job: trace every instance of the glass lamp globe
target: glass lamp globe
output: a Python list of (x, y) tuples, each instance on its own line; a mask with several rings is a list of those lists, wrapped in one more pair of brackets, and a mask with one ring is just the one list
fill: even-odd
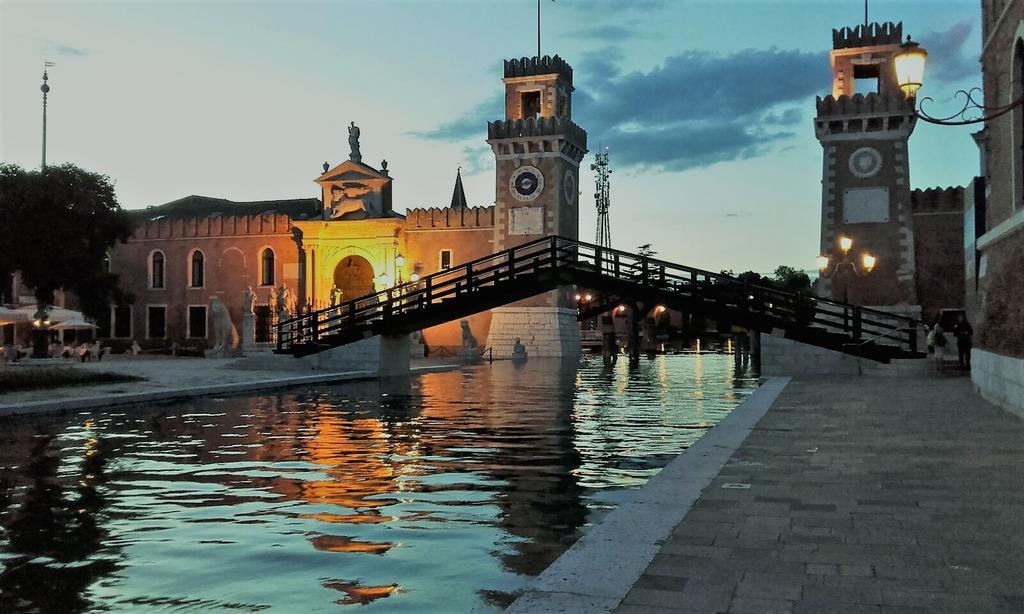
[(902, 46), (902, 51), (894, 57), (894, 66), (898, 83), (901, 89), (908, 98), (916, 96), (917, 91), (922, 87), (927, 55), (927, 51), (908, 37), (907, 41)]

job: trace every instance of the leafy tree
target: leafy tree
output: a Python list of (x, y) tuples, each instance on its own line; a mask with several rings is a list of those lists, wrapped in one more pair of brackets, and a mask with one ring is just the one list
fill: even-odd
[(809, 276), (805, 273), (792, 267), (784, 265), (780, 265), (774, 271), (772, 281), (778, 286), (787, 290), (801, 292), (810, 290), (811, 286), (811, 282)]
[(83, 314), (95, 318), (104, 315), (111, 300), (121, 301), (125, 298), (117, 287), (117, 276), (106, 271), (104, 264), (107, 250), (118, 242), (125, 242), (131, 233), (131, 222), (117, 200), (109, 177), (84, 170), (72, 164), (47, 167), (40, 171), (27, 171), (16, 165), (2, 164), (0, 168), (0, 224), (5, 238), (0, 244), (0, 275), (20, 271), (25, 284), (33, 288), (38, 305), (46, 307), (53, 305), (54, 292), (60, 289), (71, 291), (78, 297)]

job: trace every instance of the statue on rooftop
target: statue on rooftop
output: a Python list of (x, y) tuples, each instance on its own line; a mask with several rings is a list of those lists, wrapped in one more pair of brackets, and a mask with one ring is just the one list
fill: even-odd
[(350, 160), (356, 162), (361, 162), (361, 156), (359, 139), (360, 137), (360, 130), (354, 122), (350, 122), (350, 126), (348, 130), (349, 134), (348, 138), (351, 152), (350, 155)]

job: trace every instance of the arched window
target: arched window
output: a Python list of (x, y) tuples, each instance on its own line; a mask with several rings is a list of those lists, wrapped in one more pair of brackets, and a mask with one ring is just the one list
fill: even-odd
[(195, 250), (192, 254), (190, 262), (190, 268), (191, 272), (190, 277), (191, 287), (195, 288), (199, 288), (203, 287), (205, 282), (204, 263), (204, 256), (203, 252), (199, 250)]
[(150, 278), (150, 287), (156, 289), (161, 289), (165, 287), (165, 262), (164, 253), (157, 251), (151, 255)]
[(275, 284), (274, 265), (275, 256), (271, 248), (266, 248), (263, 252), (261, 258), (261, 285), (266, 286), (272, 286)]

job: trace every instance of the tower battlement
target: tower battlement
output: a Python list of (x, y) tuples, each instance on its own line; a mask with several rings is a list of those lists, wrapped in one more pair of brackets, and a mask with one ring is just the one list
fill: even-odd
[(901, 96), (890, 96), (874, 93), (866, 94), (856, 94), (852, 96), (843, 95), (838, 97), (830, 96), (816, 98), (817, 118), (838, 117), (857, 115), (914, 114), (914, 101)]
[(500, 120), (488, 123), (488, 140), (495, 139), (547, 136), (564, 136), (585, 148), (587, 136), (586, 131), (581, 128), (570, 120), (558, 117), (539, 117), (535, 118)]
[(896, 44), (900, 45), (903, 41), (903, 22), (894, 23), (890, 21), (885, 23), (872, 23), (851, 28), (847, 27), (833, 30), (833, 50)]
[(553, 56), (545, 56), (540, 57), (534, 56), (508, 60), (504, 60), (504, 78), (510, 78), (556, 74), (562, 76), (572, 87), (573, 71), (570, 65), (557, 55)]

